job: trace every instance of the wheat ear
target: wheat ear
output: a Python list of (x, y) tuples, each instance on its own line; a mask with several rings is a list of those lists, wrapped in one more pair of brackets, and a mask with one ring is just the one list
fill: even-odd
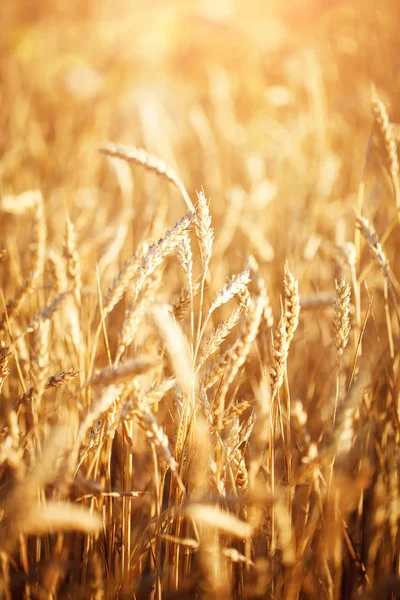
[(124, 264), (117, 275), (116, 275), (112, 284), (105, 296), (103, 310), (104, 318), (111, 313), (114, 308), (124, 295), (135, 276), (140, 262), (143, 256), (147, 251), (150, 246), (146, 243), (142, 243), (134, 253)]
[(2, 388), (4, 381), (10, 372), (8, 367), (8, 363), (10, 354), (9, 349), (3, 340), (0, 340), (0, 393)]
[(175, 185), (181, 193), (188, 210), (193, 210), (194, 208), (187, 191), (183, 183), (174, 170), (159, 158), (148, 153), (143, 149), (138, 148), (134, 146), (110, 143), (100, 147), (100, 152), (110, 156), (119, 158), (133, 164), (139, 165), (161, 177), (163, 177)]
[(216, 352), (224, 340), (239, 321), (244, 311), (243, 306), (237, 306), (227, 319), (223, 321), (215, 328), (211, 332), (204, 341), (201, 354), (198, 361), (197, 370), (199, 370), (206, 360), (210, 356)]
[(163, 238), (152, 244), (142, 258), (141, 264), (136, 273), (136, 277), (134, 289), (134, 294), (137, 296), (145, 280), (181, 242), (185, 238), (195, 219), (195, 212), (189, 211), (178, 221), (174, 227), (167, 231)]
[(194, 355), (194, 360), (196, 360), (199, 349), (200, 343), (209, 320), (212, 314), (217, 308), (226, 303), (235, 296), (240, 296), (244, 291), (250, 280), (250, 268), (247, 264), (243, 271), (236, 275), (232, 276), (230, 280), (221, 288), (217, 290), (216, 297), (212, 302), (197, 339), (196, 349)]
[(348, 342), (350, 331), (350, 311), (351, 289), (344, 279), (336, 282), (336, 297), (334, 309), (335, 311), (334, 319), (335, 341), (337, 352), (338, 360), (341, 360), (345, 348)]
[(386, 108), (376, 91), (375, 87), (372, 87), (371, 93), (372, 97), (372, 107), (374, 119), (374, 123), (375, 135), (377, 136), (379, 145), (381, 147), (385, 165), (389, 172), (394, 193), (397, 209), (400, 210), (400, 197), (399, 174), (399, 165), (397, 151), (396, 142), (392, 134), (392, 128)]
[(216, 413), (218, 416), (218, 423), (220, 428), (222, 427), (224, 410), (223, 409), (226, 396), (230, 386), (247, 359), (258, 334), (260, 323), (265, 305), (265, 297), (259, 296), (250, 300), (245, 322), (243, 325), (241, 333), (237, 341), (236, 349), (230, 360), (221, 384), (217, 391), (215, 399)]
[(155, 296), (161, 282), (162, 275), (161, 271), (156, 271), (149, 277), (143, 286), (138, 296), (128, 307), (125, 312), (125, 317), (123, 325), (118, 335), (118, 343), (114, 366), (116, 367), (122, 355), (133, 340), (135, 334), (147, 307), (154, 302)]
[(273, 357), (272, 364), (270, 371), (271, 395), (271, 399), (273, 401), (283, 383), (286, 367), (286, 363), (289, 349), (289, 345), (287, 339), (287, 326), (285, 314), (283, 313), (275, 329), (272, 348)]
[(376, 231), (367, 218), (362, 215), (358, 215), (356, 219), (356, 226), (361, 232), (367, 244), (374, 261), (385, 277), (388, 277), (389, 271), (389, 262), (377, 235)]
[(356, 221), (356, 226), (361, 232), (366, 242), (370, 252), (377, 266), (381, 271), (384, 277), (385, 284), (392, 298), (396, 312), (397, 318), (400, 324), (400, 314), (397, 294), (391, 278), (391, 271), (389, 262), (381, 244), (378, 236), (372, 224), (363, 215), (358, 215)]
[(176, 246), (176, 252), (179, 264), (183, 271), (185, 275), (188, 287), (190, 298), (190, 306), (191, 310), (190, 314), (191, 324), (191, 336), (193, 341), (194, 335), (194, 320), (193, 297), (193, 255), (191, 247), (190, 240), (188, 234), (182, 239), (181, 243)]
[(336, 295), (334, 321), (335, 339), (335, 343), (337, 351), (338, 364), (336, 382), (336, 394), (333, 418), (333, 424), (335, 424), (337, 409), (339, 401), (340, 389), (340, 369), (344, 350), (348, 342), (350, 331), (350, 311), (351, 289), (344, 279), (340, 281), (336, 281)]
[(80, 258), (77, 249), (75, 228), (69, 217), (67, 217), (65, 231), (65, 243), (63, 251), (66, 264), (66, 268), (68, 280), (74, 289), (75, 297), (78, 307), (81, 303), (81, 290), (82, 286), (81, 267)]
[(290, 344), (292, 340), (299, 323), (300, 305), (300, 298), (298, 288), (298, 283), (291, 273), (286, 262), (284, 270), (284, 306), (286, 325), (287, 343)]
[(199, 315), (197, 327), (197, 345), (200, 341), (200, 334), (202, 326), (204, 294), (204, 288), (210, 260), (212, 253), (214, 238), (214, 231), (212, 227), (211, 215), (209, 207), (203, 191), (202, 191), (197, 194), (198, 200), (196, 207), (196, 215), (195, 228), (201, 254), (202, 264), (202, 271), (200, 289), (200, 302)]
[(3, 317), (0, 326), (0, 332), (3, 331), (7, 320), (17, 316), (23, 303), (32, 292), (36, 284), (38, 279), (43, 271), (44, 266), (46, 242), (46, 226), (44, 212), (44, 203), (42, 195), (39, 191), (34, 197), (33, 230), (33, 243), (31, 264), (30, 271), (26, 279), (18, 290), (14, 298), (8, 302), (6, 309), (6, 313)]

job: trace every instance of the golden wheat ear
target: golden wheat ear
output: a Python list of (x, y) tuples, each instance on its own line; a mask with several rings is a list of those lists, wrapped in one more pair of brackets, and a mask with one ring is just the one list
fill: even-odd
[(399, 165), (396, 142), (393, 136), (392, 128), (386, 107), (377, 92), (375, 87), (371, 85), (372, 108), (374, 120), (374, 131), (377, 141), (378, 149), (383, 159), (383, 163), (389, 174), (398, 211), (400, 210), (400, 194), (399, 171)]
[(174, 184), (180, 192), (188, 210), (193, 210), (194, 206), (182, 181), (174, 170), (163, 161), (157, 157), (148, 153), (143, 149), (134, 146), (130, 146), (119, 144), (108, 143), (99, 148), (100, 152), (106, 155), (118, 158), (126, 161), (132, 164), (139, 165)]

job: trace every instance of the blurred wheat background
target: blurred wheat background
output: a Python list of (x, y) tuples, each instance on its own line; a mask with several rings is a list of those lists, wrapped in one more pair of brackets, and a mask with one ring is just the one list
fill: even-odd
[(398, 50), (398, 0), (272, 0), (222, 1), (104, 0), (4, 0), (0, 5), (0, 268), (0, 597), (39, 599), (341, 599), (400, 598), (399, 381), (400, 290), (398, 261), (400, 192), (397, 143), (400, 138), (400, 62)]

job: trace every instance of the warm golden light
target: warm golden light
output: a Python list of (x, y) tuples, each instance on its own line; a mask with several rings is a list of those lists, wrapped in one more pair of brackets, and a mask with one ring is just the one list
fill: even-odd
[(400, 190), (398, 157), (400, 80), (398, 2), (353, 0), (2, 0), (0, 4), (0, 598), (59, 599), (339, 600), (399, 597), (399, 410), (400, 268), (398, 263)]

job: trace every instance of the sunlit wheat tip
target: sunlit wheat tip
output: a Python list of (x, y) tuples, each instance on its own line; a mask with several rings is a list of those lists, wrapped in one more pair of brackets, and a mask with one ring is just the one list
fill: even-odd
[(82, 280), (80, 259), (77, 248), (75, 227), (69, 217), (67, 217), (65, 229), (65, 243), (63, 251), (66, 264), (67, 278), (74, 288), (75, 295), (78, 305), (80, 305), (81, 299)]
[(287, 327), (285, 314), (283, 314), (278, 324), (276, 324), (273, 341), (273, 355), (272, 364), (270, 371), (271, 395), (273, 400), (283, 383), (286, 367), (286, 363), (289, 347), (287, 336)]
[(201, 252), (203, 267), (203, 274), (207, 271), (212, 252), (214, 237), (214, 232), (212, 225), (210, 210), (203, 191), (202, 191), (197, 194), (198, 200), (196, 208), (196, 220), (195, 222), (196, 234), (199, 244)]
[(392, 128), (386, 108), (380, 97), (378, 95), (376, 89), (372, 86), (371, 92), (372, 98), (372, 107), (374, 119), (375, 133), (382, 151), (383, 158), (390, 175), (398, 209), (400, 205), (399, 169), (399, 164), (397, 152), (397, 146), (392, 134)]
[(128, 145), (108, 143), (100, 148), (100, 152), (110, 156), (116, 157), (134, 164), (140, 165), (146, 169), (153, 172), (159, 176), (164, 177), (176, 186), (180, 192), (186, 204), (188, 209), (193, 209), (193, 205), (182, 181), (174, 170), (163, 161), (157, 157), (148, 153), (143, 149)]
[(336, 299), (334, 308), (335, 312), (334, 319), (335, 342), (339, 360), (342, 356), (345, 348), (348, 342), (350, 331), (350, 311), (351, 289), (344, 279), (336, 282)]
[(284, 272), (284, 305), (286, 324), (287, 338), (287, 342), (289, 345), (299, 324), (300, 304), (300, 298), (298, 290), (298, 283), (291, 273), (286, 262)]
[(361, 215), (358, 215), (356, 221), (356, 225), (361, 232), (367, 244), (371, 254), (374, 259), (376, 264), (387, 277), (389, 270), (389, 263), (375, 230), (368, 220), (368, 219)]
[(209, 312), (210, 314), (217, 308), (222, 305), (226, 303), (232, 298), (237, 295), (241, 293), (250, 281), (250, 267), (246, 266), (243, 271), (236, 275), (232, 276), (230, 280), (221, 288), (217, 292), (216, 297), (213, 301), (210, 306)]

